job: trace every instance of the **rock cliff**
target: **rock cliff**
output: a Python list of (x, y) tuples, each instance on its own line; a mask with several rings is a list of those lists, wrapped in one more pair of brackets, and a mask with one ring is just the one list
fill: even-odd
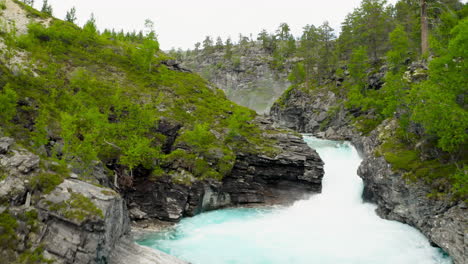
[(138, 260), (158, 260), (158, 263), (185, 263), (163, 253), (141, 247), (132, 242), (129, 236), (130, 222), (125, 200), (114, 190), (76, 179), (80, 176), (72, 173), (61, 183), (50, 190), (46, 190), (42, 193), (37, 191), (38, 188), (46, 188), (52, 179), (53, 172), (44, 169), (57, 164), (50, 164), (27, 150), (16, 145), (13, 139), (5, 137), (0, 139), (0, 232), (2, 244), (0, 248), (0, 259), (6, 263), (13, 262), (18, 259), (28, 260), (35, 259), (35, 263), (41, 263), (49, 261), (56, 263), (78, 263), (82, 264), (103, 263), (124, 263), (113, 260), (129, 258), (128, 252), (124, 250), (131, 248), (133, 252), (145, 252), (144, 254), (134, 258), (135, 263), (145, 263)]
[[(341, 140), (350, 140), (362, 154), (363, 160), (357, 173), (363, 180), (365, 185), (363, 196), (366, 200), (378, 204), (377, 214), (382, 218), (394, 220), (408, 224), (420, 230), (435, 245), (440, 247), (452, 257), (455, 263), (460, 264), (465, 263), (468, 258), (468, 206), (462, 201), (455, 202), (448, 198), (430, 198), (431, 187), (421, 181), (413, 182), (404, 177), (404, 173), (392, 168), (391, 164), (383, 157), (378, 155), (378, 150), (386, 137), (394, 135), (396, 122), (392, 119), (386, 121), (366, 136), (361, 133), (352, 124), (353, 115), (358, 116), (356, 112), (344, 109), (343, 102), (344, 98), (339, 96), (338, 83), (329, 87), (318, 88), (312, 91), (307, 91), (298, 88), (287, 91), (273, 106), (270, 114), (278, 125), (285, 126), (300, 132), (312, 133), (322, 138)], [(407, 73), (408, 78), (414, 78), (416, 71), (411, 70)], [(374, 83), (380, 83), (374, 77)]]
[(241, 105), (251, 108), (259, 113), (266, 113), (275, 100), (287, 89), (290, 84), (287, 78), (291, 65), (290, 61), (285, 63), (285, 68), (281, 70), (275, 69), (271, 67), (272, 57), (268, 52), (261, 48), (259, 44), (250, 42), (248, 47), (241, 48), (238, 46), (234, 46), (236, 56), (227, 59), (225, 51), (215, 51), (211, 53), (204, 51), (193, 51), (189, 54), (181, 57), (181, 66), (198, 73), (205, 78), (224, 91), (229, 99)]
[(468, 206), (462, 201), (457, 202), (446, 199), (427, 198), (431, 191), (430, 187), (420, 182), (408, 182), (401, 173), (394, 172), (391, 166), (383, 157), (375, 156), (375, 151), (382, 142), (384, 135), (395, 130), (395, 120), (385, 122), (367, 137), (358, 137), (354, 139), (356, 145), (360, 146), (364, 159), (358, 170), (358, 174), (364, 181), (365, 185), (363, 197), (367, 200), (378, 204), (377, 214), (383, 218), (402, 222), (417, 228), (436, 246), (440, 247), (452, 257), (455, 263), (463, 264), (468, 258), (468, 217)]
[[(212, 180), (206, 180), (183, 183), (178, 183), (166, 177), (153, 181), (147, 177), (136, 178), (132, 189), (127, 190), (126, 194), (130, 207), (130, 213), (134, 219), (140, 219), (155, 218), (168, 221), (178, 221), (184, 216), (192, 216), (201, 212), (234, 205), (253, 203), (277, 203), (291, 201), (312, 193), (321, 192), (321, 182), (323, 175), (323, 163), (317, 153), (309, 147), (302, 139), (300, 135), (294, 135), (294, 133), (277, 131), (273, 133), (265, 133), (266, 136), (276, 140), (276, 146), (280, 151), (273, 156), (238, 153), (235, 164), (230, 174), (220, 181)], [(264, 118), (259, 118), (258, 122), (265, 127), (271, 127), (273, 122)]]

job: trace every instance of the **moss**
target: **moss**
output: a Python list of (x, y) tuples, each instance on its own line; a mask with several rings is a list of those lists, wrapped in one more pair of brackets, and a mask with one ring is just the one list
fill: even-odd
[(149, 180), (154, 182), (158, 179), (162, 177), (166, 174), (164, 170), (160, 167), (155, 167), (157, 168), (154, 168), (148, 178)]
[(8, 175), (0, 170), (0, 181), (2, 181), (7, 178)]
[(17, 238), (16, 233), (16, 228), (18, 227), (18, 223), (16, 219), (7, 211), (6, 211), (0, 214), (0, 248), (8, 249), (16, 247)]
[(379, 155), (383, 156), (387, 162), (389, 162), (394, 170), (402, 170), (409, 171), (417, 168), (421, 162), (420, 163), (419, 157), (419, 153), (413, 150), (406, 145), (404, 143), (393, 137), (387, 139), (378, 149)]
[(55, 261), (46, 258), (43, 256), (44, 248), (40, 246), (33, 250), (29, 249), (25, 251), (19, 255), (17, 263), (26, 264), (51, 264)]
[(364, 135), (367, 135), (375, 129), (376, 129), (379, 124), (381, 124), (382, 120), (377, 118), (371, 118), (364, 116), (362, 116), (355, 119), (353, 124), (359, 132), (360, 132)]
[(114, 196), (118, 194), (114, 191), (110, 190), (102, 190), (101, 193), (108, 196)]
[(376, 156), (383, 156), (387, 162), (391, 164), (393, 170), (403, 172), (404, 178), (412, 182), (417, 182), (421, 181), (430, 186), (433, 190), (428, 195), (429, 198), (440, 199), (450, 197), (455, 200), (468, 200), (468, 180), (466, 168), (459, 168), (453, 163), (448, 163), (437, 159), (421, 160), (419, 152), (414, 150), (412, 144), (400, 139), (395, 135), (386, 134), (384, 130), (381, 138), (385, 141), (376, 149)]
[(98, 218), (103, 219), (104, 217), (102, 210), (97, 207), (90, 199), (79, 193), (73, 193), (72, 191), (70, 199), (66, 201), (60, 203), (54, 204), (49, 203), (49, 209), (69, 219), (73, 220), (84, 221), (85, 219)]
[(40, 173), (32, 178), (31, 180), (31, 184), (32, 188), (37, 189), (43, 192), (43, 193), (47, 194), (54, 190), (57, 186), (63, 182), (64, 178), (65, 177), (58, 175), (60, 174), (46, 173)]

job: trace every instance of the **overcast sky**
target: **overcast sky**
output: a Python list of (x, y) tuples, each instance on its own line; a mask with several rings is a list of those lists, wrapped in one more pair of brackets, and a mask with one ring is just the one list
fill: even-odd
[[(213, 37), (220, 36), (225, 40), (229, 36), (237, 42), (239, 33), (249, 36), (250, 32), (255, 37), (263, 29), (273, 32), (281, 22), (285, 22), (289, 24), (294, 35), (299, 36), (306, 24), (320, 25), (324, 21), (328, 21), (333, 28), (338, 30), (347, 13), (358, 7), (361, 0), (234, 0), (228, 1), (216, 0), (102, 0), (48, 0), (53, 8), (53, 15), (63, 20), (67, 10), (75, 6), (77, 10), (78, 24), (82, 25), (94, 12), (99, 29), (110, 28), (129, 30), (142, 30), (146, 18), (153, 20), (162, 50), (168, 50), (173, 47), (187, 49), (193, 49), (195, 43), (200, 42), (208, 35)], [(35, 6), (39, 8), (42, 4), (42, 0), (36, 0)], [(394, 3), (398, 0), (389, 0), (388, 3)]]

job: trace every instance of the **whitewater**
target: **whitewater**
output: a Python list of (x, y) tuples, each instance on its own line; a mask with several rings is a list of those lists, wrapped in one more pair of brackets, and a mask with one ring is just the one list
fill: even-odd
[(186, 218), (174, 227), (163, 232), (149, 235), (137, 243), (160, 250), (195, 264), (363, 264), (448, 264), (453, 262), (439, 249), (431, 246), (428, 240), (417, 230), (407, 225), (398, 222), (381, 219), (375, 213), (376, 206), (362, 201), (363, 182), (356, 172), (362, 159), (356, 150), (350, 143), (324, 140), (305, 135), (306, 142), (319, 153), (325, 164), (325, 173), (322, 193), (314, 195), (305, 200), (298, 201), (291, 206), (259, 208), (236, 208), (220, 210), (204, 213), (191, 218)]

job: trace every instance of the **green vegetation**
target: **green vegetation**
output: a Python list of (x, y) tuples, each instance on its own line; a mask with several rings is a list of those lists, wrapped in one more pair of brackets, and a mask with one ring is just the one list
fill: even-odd
[(0, 214), (0, 248), (6, 249), (13, 248), (14, 248), (17, 240), (16, 231), (15, 231), (18, 226), (17, 220), (7, 211), (6, 211)]
[(54, 263), (54, 261), (48, 259), (43, 256), (44, 249), (41, 245), (33, 250), (29, 249), (20, 254), (16, 263), (21, 264), (39, 264), (37, 263), (46, 264), (50, 264)]
[[(320, 27), (306, 26), (295, 54), (302, 59), (293, 66), (289, 78), (293, 85), (287, 90), (277, 102), (280, 107), (285, 105), (289, 97), (298, 90), (313, 97), (316, 90), (327, 89), (338, 95), (349, 112), (354, 114), (350, 118), (357, 130), (366, 135), (379, 126), (384, 119), (396, 119), (400, 127), (393, 140), (386, 139), (378, 152), (391, 164), (393, 169), (402, 172), (410, 179), (424, 181), (433, 188), (436, 197), (444, 197), (448, 194), (455, 199), (468, 199), (468, 186), (467, 181), (468, 113), (466, 87), (466, 77), (468, 73), (466, 61), (468, 46), (468, 30), (467, 5), (457, 0), (446, 0), (428, 1), (426, 11), (429, 23), (429, 53), (422, 52), (426, 41), (421, 39), (421, 7), (419, 1), (398, 1), (395, 6), (389, 5), (383, 0), (363, 0), (360, 6), (347, 16), (342, 26), (340, 36), (336, 39), (324, 24)], [(270, 45), (264, 31), (262, 39), (265, 48)], [(325, 119), (319, 127), (326, 130), (330, 119)], [(342, 79), (339, 85), (329, 85), (330, 80)], [(427, 153), (439, 153), (436, 158)]]
[[(0, 60), (0, 109), (1, 113), (0, 123), (6, 135), (12, 136), (23, 145), (33, 150), (47, 149), (43, 159), (56, 161), (60, 164), (70, 163), (88, 173), (97, 160), (117, 168), (120, 184), (130, 186), (137, 168), (145, 168), (155, 178), (166, 175), (173, 175), (179, 164), (197, 178), (211, 178), (222, 179), (232, 168), (237, 152), (274, 154), (271, 140), (263, 139), (261, 130), (252, 122), (256, 113), (228, 101), (222, 91), (211, 87), (206, 81), (194, 74), (174, 70), (164, 64), (170, 57), (160, 51), (153, 23), (147, 19), (145, 23), (147, 33), (128, 33), (106, 30), (102, 33), (97, 30), (93, 16), (82, 28), (72, 23), (74, 15), (71, 9), (65, 22), (54, 18), (48, 27), (38, 23), (31, 23), (28, 27), (28, 34), (17, 36), (14, 29), (5, 29), (0, 39), (6, 43), (13, 57), (19, 50), (27, 54), (24, 68), (13, 74), (5, 60)], [(51, 191), (69, 174), (57, 168), (45, 168), (50, 172), (37, 175), (31, 182), (33, 188), (46, 193)], [(162, 119), (182, 126), (174, 145), (168, 153), (162, 149), (168, 139), (159, 129), (159, 124)], [(37, 11), (23, 4), (23, 8), (33, 16)], [(59, 144), (49, 144), (52, 142), (64, 142)]]
[(32, 178), (31, 180), (31, 184), (32, 188), (36, 189), (46, 194), (49, 193), (54, 190), (56, 186), (57, 186), (63, 182), (64, 178), (58, 174), (50, 173), (40, 173)]
[(74, 220), (83, 221), (86, 219), (97, 219), (95, 218), (103, 219), (104, 217), (102, 210), (97, 207), (90, 199), (79, 193), (71, 192), (71, 197), (66, 201), (55, 204), (49, 204), (49, 209), (56, 212), (61, 215), (69, 219)]

